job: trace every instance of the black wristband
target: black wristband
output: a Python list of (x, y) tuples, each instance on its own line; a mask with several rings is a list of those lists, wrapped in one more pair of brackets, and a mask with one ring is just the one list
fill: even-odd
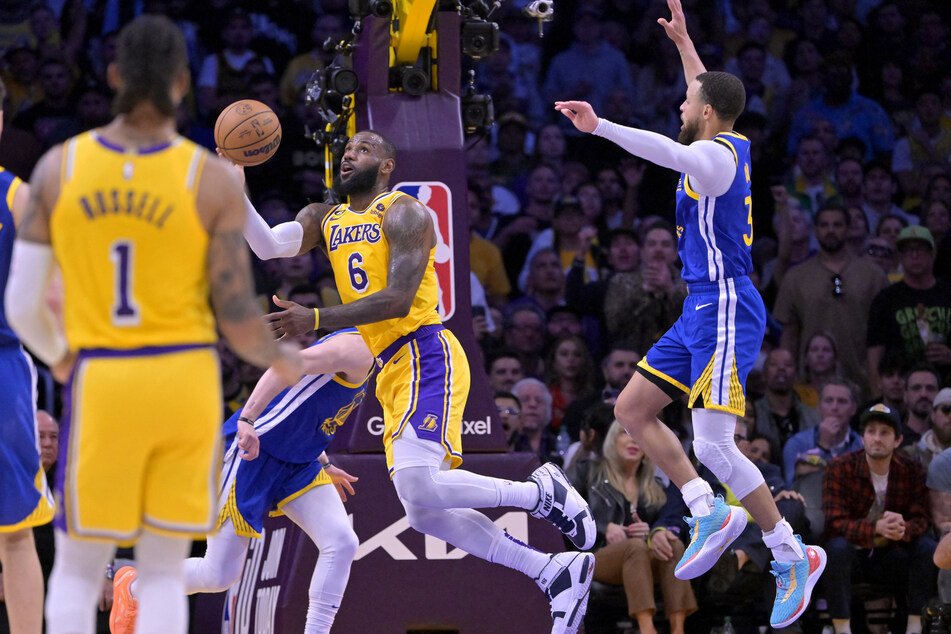
[(255, 421), (243, 416), (239, 416), (237, 420), (245, 422), (253, 426)]

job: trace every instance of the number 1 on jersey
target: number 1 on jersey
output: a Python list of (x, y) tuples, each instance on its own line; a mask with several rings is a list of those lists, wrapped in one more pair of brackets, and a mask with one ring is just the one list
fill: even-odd
[(136, 304), (132, 296), (133, 268), (134, 245), (130, 241), (120, 240), (113, 243), (110, 250), (110, 257), (114, 266), (114, 300), (112, 310), (112, 320), (115, 326), (134, 326), (140, 324), (140, 315)]

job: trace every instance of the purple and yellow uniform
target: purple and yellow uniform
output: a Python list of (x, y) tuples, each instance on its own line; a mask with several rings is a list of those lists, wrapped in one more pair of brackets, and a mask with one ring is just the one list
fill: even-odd
[(206, 264), (209, 238), (197, 211), (196, 198), (203, 167), (211, 153), (183, 138), (138, 152), (115, 146), (92, 131), (68, 140), (64, 146), (59, 197), (50, 215), (51, 243), (63, 275), (65, 332), (70, 349), (79, 353), (70, 383), (61, 444), (57, 486), (62, 504), (56, 522), (76, 537), (132, 542), (145, 526), (158, 533), (203, 535), (214, 526), (215, 494), (220, 458), (221, 391), (217, 356), (212, 346), (217, 338), (210, 304)]
[[(393, 471), (392, 443), (410, 424), (418, 438), (434, 441), (443, 445), (452, 469), (461, 465), (461, 422), (470, 383), (468, 363), (464, 351), (455, 336), (443, 326), (437, 312), (438, 288), (434, 266), (435, 246), (430, 252), (426, 269), (408, 316), (357, 326), (378, 364), (376, 395), (384, 411), (384, 441), (389, 471)], [(389, 258), (389, 248), (382, 226), (387, 210), (404, 192), (391, 192), (380, 195), (363, 211), (354, 211), (341, 204), (330, 211), (323, 221), (322, 230), (341, 300), (347, 303), (386, 288)]]

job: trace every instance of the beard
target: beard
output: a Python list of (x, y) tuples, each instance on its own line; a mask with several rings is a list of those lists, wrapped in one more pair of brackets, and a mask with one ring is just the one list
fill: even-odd
[(371, 168), (352, 172), (349, 178), (345, 181), (338, 177), (333, 186), (333, 191), (341, 197), (347, 197), (357, 194), (362, 194), (371, 191), (376, 184), (378, 175), (377, 168)]
[(700, 126), (698, 121), (685, 121), (683, 129), (679, 133), (678, 138), (678, 142), (685, 145), (688, 145), (696, 141), (700, 133)]
[(820, 247), (825, 251), (832, 254), (840, 252), (845, 247), (845, 240), (837, 235), (827, 235), (819, 240)]

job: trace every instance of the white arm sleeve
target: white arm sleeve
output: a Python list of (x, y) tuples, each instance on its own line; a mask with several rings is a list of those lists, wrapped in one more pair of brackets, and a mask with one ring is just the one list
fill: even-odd
[(662, 135), (652, 132), (618, 125), (601, 118), (594, 134), (610, 140), (631, 153), (661, 166), (688, 174), (691, 180), (691, 186), (699, 194), (714, 197), (724, 194), (729, 188), (736, 174), (737, 165), (733, 153), (726, 147), (714, 141), (704, 140), (685, 146)]
[(302, 243), (304, 231), (302, 225), (296, 221), (286, 222), (271, 228), (257, 212), (250, 201), (245, 197), (246, 214), (247, 218), (244, 230), (244, 236), (250, 247), (257, 257), (263, 260), (279, 257), (293, 257), (299, 253)]
[(45, 300), (45, 295), (53, 270), (54, 259), (51, 245), (16, 240), (13, 248), (10, 274), (6, 288), (5, 301), (6, 314), (11, 326), (24, 343), (46, 364), (52, 366), (62, 360), (68, 352), (68, 346), (64, 335), (57, 325), (55, 316)]

